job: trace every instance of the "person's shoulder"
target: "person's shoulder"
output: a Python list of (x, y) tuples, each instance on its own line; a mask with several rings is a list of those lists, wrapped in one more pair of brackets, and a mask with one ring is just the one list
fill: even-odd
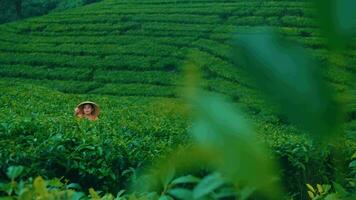
[(75, 118), (77, 121), (81, 121), (83, 118), (83, 116), (81, 115), (76, 115)]
[(80, 113), (75, 113), (75, 116), (78, 117), (83, 117), (84, 115)]
[(99, 119), (97, 116), (93, 116), (92, 115), (91, 120), (96, 121)]

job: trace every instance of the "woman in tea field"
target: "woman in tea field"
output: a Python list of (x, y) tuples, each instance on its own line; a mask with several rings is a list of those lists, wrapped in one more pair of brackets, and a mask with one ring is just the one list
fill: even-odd
[(99, 106), (95, 103), (90, 101), (85, 101), (81, 103), (75, 108), (75, 116), (79, 118), (85, 118), (92, 121), (98, 120), (98, 117), (100, 110)]

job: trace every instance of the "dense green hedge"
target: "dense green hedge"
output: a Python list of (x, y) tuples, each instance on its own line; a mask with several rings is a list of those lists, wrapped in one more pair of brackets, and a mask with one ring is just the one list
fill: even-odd
[[(165, 155), (175, 147), (189, 144), (189, 136), (186, 131), (189, 126), (189, 120), (182, 101), (168, 98), (146, 97), (117, 97), (90, 95), (72, 95), (55, 92), (37, 86), (25, 84), (23, 87), (18, 84), (1, 82), (0, 87), (3, 92), (0, 98), (1, 108), (0, 145), (2, 150), (0, 154), (1, 174), (0, 179), (5, 179), (5, 173), (8, 167), (14, 165), (21, 165), (25, 167), (26, 177), (39, 175), (50, 178), (64, 176), (72, 182), (78, 183), (85, 188), (94, 187), (101, 190), (115, 192), (127, 186), (131, 176), (135, 175), (137, 169), (148, 166), (151, 161)], [(330, 150), (320, 151), (318, 144), (310, 141), (297, 129), (290, 127), (283, 118), (256, 110), (252, 104), (245, 108), (246, 103), (238, 103), (254, 122), (257, 131), (270, 148), (282, 167), (282, 180), (287, 191), (293, 193), (305, 191), (304, 183), (323, 183), (335, 179), (332, 175), (333, 166), (331, 160), (334, 156)], [(95, 101), (103, 108), (99, 121), (93, 122), (77, 120), (72, 116), (75, 105), (79, 102), (88, 99)], [(354, 142), (349, 139), (340, 144), (349, 147), (344, 149), (343, 155), (348, 158), (356, 149)], [(223, 88), (210, 88), (213, 90), (223, 90)], [(253, 117), (259, 112), (260, 117)], [(251, 103), (249, 99), (241, 100)], [(257, 105), (265, 102), (256, 102)], [(231, 89), (236, 92), (236, 87)], [(228, 93), (232, 91), (220, 91)]]
[[(8, 0), (4, 0), (0, 2), (0, 11), (2, 14), (0, 17), (0, 24), (22, 19), (30, 17), (43, 15), (48, 13), (54, 10), (63, 10), (80, 6), (100, 1), (101, 0), (24, 0), (18, 1)], [(17, 3), (15, 3), (18, 2), (18, 6)]]
[[(203, 76), (202, 86), (209, 91), (228, 96), (253, 119), (261, 136), (270, 146), (283, 167), (283, 181), (289, 193), (305, 192), (304, 184), (327, 182), (334, 179), (331, 174), (334, 169), (331, 160), (334, 156), (331, 151), (318, 151), (317, 143), (312, 143), (290, 124), (287, 118), (276, 111), (273, 105), (267, 104), (246, 77), (243, 71), (232, 63), (231, 40), (233, 33), (238, 37), (257, 25), (273, 25), (280, 33), (308, 48), (317, 60), (325, 64), (332, 62), (330, 66), (323, 69), (325, 81), (341, 94), (350, 93), (356, 55), (353, 43), (348, 44), (352, 48), (341, 57), (328, 56), (327, 42), (315, 25), (310, 4), (304, 1), (220, 1), (208, 0), (196, 1), (156, 0), (126, 1), (107, 0), (97, 4), (50, 14), (0, 26), (0, 104), (0, 123), (1, 153), (2, 179), (8, 166), (20, 164), (26, 166), (27, 176), (65, 176), (85, 187), (93, 186), (100, 189), (115, 191), (124, 187), (137, 168), (168, 151), (173, 146), (187, 142), (187, 116), (179, 111), (183, 107), (180, 99), (182, 71), (185, 65), (193, 64), (201, 69)], [(72, 116), (74, 105), (89, 98), (99, 102), (103, 107), (102, 120), (92, 124), (75, 121)], [(351, 136), (355, 131), (355, 108), (347, 108), (348, 122), (344, 127), (348, 138), (340, 144), (347, 146), (343, 155), (348, 156), (356, 149)], [(66, 93), (53, 92), (48, 88)], [(194, 57), (191, 64), (189, 58)]]
[[(13, 165), (22, 165), (26, 167), (28, 176), (39, 174), (48, 177), (57, 177), (64, 176), (72, 181), (80, 183), (84, 187), (94, 186), (105, 190), (109, 189), (113, 191), (123, 187), (136, 168), (167, 152), (171, 148), (185, 142), (186, 117), (184, 113), (179, 114), (180, 104), (162, 99), (156, 98), (149, 99), (136, 97), (108, 98), (109, 97), (67, 95), (28, 85), (21, 87), (14, 87), (2, 84), (1, 88), (3, 92), (0, 99), (2, 105), (1, 112), (0, 140), (1, 145), (0, 160), (2, 171), (1, 180), (7, 167)], [(82, 100), (89, 98), (98, 102), (102, 109), (99, 122), (92, 123), (86, 120), (76, 120), (73, 116), (74, 107)]]

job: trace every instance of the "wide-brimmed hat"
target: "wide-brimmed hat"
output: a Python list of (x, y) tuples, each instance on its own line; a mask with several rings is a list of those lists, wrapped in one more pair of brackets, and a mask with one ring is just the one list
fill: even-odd
[(96, 103), (89, 101), (84, 101), (77, 105), (77, 109), (78, 108), (82, 111), (85, 104), (89, 104), (93, 106), (94, 110), (93, 109), (92, 115), (96, 116), (96, 117), (98, 116), (100, 112), (100, 108)]

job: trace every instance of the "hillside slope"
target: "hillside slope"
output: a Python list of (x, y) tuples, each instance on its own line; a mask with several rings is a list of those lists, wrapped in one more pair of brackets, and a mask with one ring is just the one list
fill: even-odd
[[(132, 170), (168, 152), (174, 147), (187, 141), (186, 129), (187, 125), (186, 115), (182, 101), (155, 97), (123, 97), (91, 95), (79, 95), (67, 94), (36, 85), (2, 81), (0, 80), (0, 136), (0, 181), (5, 180), (7, 167), (14, 165), (20, 165), (26, 168), (26, 176), (34, 176), (41, 175), (47, 177), (65, 177), (85, 188), (93, 187), (108, 190), (118, 190), (128, 183), (129, 176), (133, 174)], [(73, 116), (74, 112), (73, 108), (80, 102), (87, 99), (91, 99), (99, 104), (101, 108), (100, 120), (93, 122), (85, 120), (75, 120)]]
[[(187, 129), (189, 124), (180, 95), (184, 67), (193, 63), (202, 69), (203, 87), (209, 91), (226, 95), (242, 108), (255, 123), (257, 132), (268, 133), (267, 141), (289, 171), (284, 172), (290, 192), (300, 190), (308, 177), (316, 182), (326, 177), (316, 177), (329, 163), (330, 159), (302, 136), (294, 133), (303, 132), (293, 127), (285, 116), (278, 114), (271, 105), (266, 103), (248, 80), (245, 73), (233, 64), (231, 57), (231, 39), (234, 33), (239, 34), (261, 25), (273, 26), (282, 34), (306, 47), (322, 63), (328, 62), (329, 58), (325, 42), (314, 21), (311, 5), (305, 1), (286, 0), (282, 1), (186, 0), (127, 0), (123, 1), (105, 0), (101, 2), (78, 8), (0, 26), (0, 101), (1, 105), (0, 110), (0, 143), (5, 148), (1, 158), (3, 175), (8, 165), (21, 164), (32, 169), (33, 175), (42, 170), (47, 176), (63, 176), (61, 169), (67, 169), (65, 176), (69, 177), (82, 184), (94, 184), (122, 188), (128, 177), (120, 177), (133, 167), (140, 166), (140, 161), (157, 157), (172, 146), (185, 142)], [(335, 88), (341, 94), (348, 95), (353, 92), (356, 100), (356, 92), (352, 90), (352, 82), (350, 78), (355, 76), (356, 44), (351, 43), (345, 60), (330, 60), (335, 64), (324, 68), (325, 82)], [(109, 156), (99, 163), (91, 163), (92, 159), (89, 154), (82, 164), (62, 162), (61, 158), (73, 153), (73, 157), (78, 156), (89, 145), (95, 146), (93, 158), (101, 153), (100, 148), (127, 150), (131, 161), (123, 166), (120, 172), (106, 172), (107, 168), (114, 169), (118, 166), (115, 160)], [(75, 104), (88, 99), (97, 102), (102, 108), (101, 120), (89, 132), (90, 136), (86, 135), (87, 129), (82, 129), (74, 121), (72, 116)], [(348, 121), (346, 128), (348, 135), (352, 136), (356, 131), (356, 105), (348, 108)], [(11, 157), (13, 151), (18, 152), (29, 146), (34, 147), (26, 153)], [(348, 147), (345, 151), (356, 149), (350, 138)], [(107, 146), (106, 136), (113, 140), (113, 146)], [(309, 168), (304, 177), (300, 175), (305, 168)], [(88, 181), (96, 175), (95, 184)], [(45, 165), (50, 158), (53, 165)], [(33, 166), (26, 156), (35, 161)], [(62, 145), (67, 148), (65, 152), (61, 152)], [(74, 147), (82, 145), (83, 149), (78, 150)], [(111, 178), (109, 174), (115, 174), (119, 177)], [(295, 180), (300, 180), (299, 185), (295, 185)], [(99, 173), (98, 166), (104, 166)], [(74, 137), (74, 145), (69, 141)], [(87, 136), (91, 142), (84, 141)], [(35, 136), (40, 139), (34, 141)], [(51, 144), (57, 148), (50, 148)]]
[[(313, 20), (311, 5), (305, 2), (285, 1), (178, 1), (174, 0), (136, 1), (106, 1), (58, 13), (0, 26), (0, 73), (1, 79), (12, 81), (18, 80), (48, 86), (63, 92), (76, 93), (107, 94), (121, 96), (149, 96), (178, 97), (176, 87), (181, 85), (181, 71), (187, 58), (193, 52), (198, 65), (202, 68), (206, 80), (204, 84), (207, 89), (230, 96), (236, 101), (249, 105), (254, 110), (262, 111), (256, 98), (252, 98), (255, 93), (240, 70), (233, 66), (230, 55), (230, 41), (234, 32), (242, 33), (256, 26), (263, 25), (274, 26), (283, 34), (307, 47), (322, 63), (327, 61), (327, 51), (323, 40)], [(354, 65), (356, 52), (354, 47), (347, 54), (349, 64), (336, 63), (334, 67), (324, 69), (327, 81), (343, 92), (349, 89), (351, 84), (349, 77), (355, 75)]]

